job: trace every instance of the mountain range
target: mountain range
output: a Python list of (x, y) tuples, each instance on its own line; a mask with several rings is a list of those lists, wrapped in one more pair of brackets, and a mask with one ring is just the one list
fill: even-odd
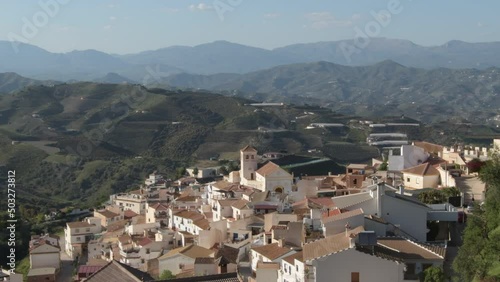
[[(147, 78), (156, 78), (178, 73), (203, 74), (233, 73), (242, 74), (288, 64), (307, 63), (322, 61), (351, 66), (371, 65), (386, 60), (391, 60), (406, 66), (431, 69), (443, 67), (448, 68), (471, 68), (484, 69), (495, 66), (500, 68), (500, 42), (480, 43), (468, 43), (460, 41), (451, 41), (439, 46), (421, 46), (406, 40), (379, 38), (371, 38), (367, 47), (359, 48), (354, 40), (296, 44), (270, 50), (242, 45), (225, 41), (217, 41), (192, 47), (184, 46), (175, 46), (132, 54), (121, 55), (109, 54), (94, 50), (74, 51), (66, 53), (53, 53), (29, 44), (0, 41), (0, 72), (15, 72), (21, 75), (37, 79), (65, 81), (71, 80), (92, 81), (104, 77), (109, 73), (115, 73), (129, 80), (141, 83)], [(354, 47), (356, 52), (349, 55), (346, 51), (346, 46)]]
[(368, 66), (346, 66), (325, 62), (284, 65), (265, 70), (242, 74), (191, 75), (187, 73), (172, 75), (162, 80), (164, 85), (186, 88), (201, 88), (261, 101), (303, 104), (318, 104), (345, 114), (354, 114), (362, 116), (398, 115), (405, 114), (413, 118), (427, 122), (447, 119), (454, 116), (468, 119), (475, 122), (480, 122), (499, 114), (500, 102), (500, 69), (492, 67), (484, 70), (472, 69), (450, 69), (446, 68), (426, 69), (407, 67), (389, 60)]

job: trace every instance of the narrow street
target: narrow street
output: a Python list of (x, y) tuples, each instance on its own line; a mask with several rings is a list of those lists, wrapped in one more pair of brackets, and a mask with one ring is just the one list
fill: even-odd
[(467, 224), (463, 223), (454, 222), (449, 225), (450, 238), (451, 237), (447, 247), (446, 254), (446, 258), (443, 266), (446, 277), (453, 277), (454, 273), (452, 266), (453, 261), (457, 255), (459, 247), (462, 245), (462, 234), (466, 225)]
[(65, 242), (64, 233), (60, 238), (59, 243), (61, 251), (60, 253), (61, 265), (61, 270), (58, 277), (57, 281), (64, 282), (72, 282), (73, 280), (73, 260), (66, 254), (64, 250)]

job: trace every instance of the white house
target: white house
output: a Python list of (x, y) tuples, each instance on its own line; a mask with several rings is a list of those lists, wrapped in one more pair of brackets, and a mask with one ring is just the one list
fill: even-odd
[(388, 171), (400, 171), (404, 169), (416, 166), (421, 164), (425, 162), (429, 157), (429, 153), (425, 152), (423, 148), (411, 145), (402, 145), (399, 154), (394, 153), (393, 150), (389, 150), (388, 165)]
[(282, 258), (287, 256), (296, 252), (296, 251), (288, 248), (280, 247), (278, 243), (271, 244), (260, 246), (252, 247), (250, 253), (251, 267), (253, 272), (256, 272), (258, 262), (280, 262)]
[(164, 226), (168, 225), (168, 206), (164, 204), (160, 203), (153, 203), (155, 204), (148, 203), (147, 207), (146, 216), (146, 222), (148, 223), (157, 222)]
[(180, 248), (172, 249), (162, 256), (158, 258), (159, 268), (159, 273), (161, 273), (165, 270), (170, 270), (172, 274), (176, 275), (186, 270), (190, 269), (194, 269), (194, 265), (196, 258), (201, 257), (214, 257), (214, 251), (199, 246), (193, 245), (188, 245)]
[(35, 248), (30, 251), (30, 268), (34, 269), (38, 268), (52, 267), (59, 271), (61, 265), (60, 256), (60, 249), (56, 247), (49, 244), (42, 244)]
[[(361, 208), (365, 215), (373, 215), (385, 221), (399, 234), (407, 236), (421, 242), (427, 241), (427, 221), (432, 220), (453, 221), (458, 221), (458, 215), (456, 210), (449, 209), (445, 210), (437, 210), (430, 206), (424, 204), (417, 199), (408, 196), (402, 195), (394, 188), (384, 183), (378, 183), (366, 188), (366, 192), (336, 197), (333, 198), (336, 208), (350, 211)], [(449, 219), (454, 217), (454, 220)]]
[(81, 222), (67, 222), (65, 230), (65, 250), (68, 255), (69, 256), (74, 259), (77, 256), (82, 254), (83, 249), (88, 242), (92, 239), (94, 235), (100, 233), (102, 229), (101, 224), (101, 219), (94, 217), (90, 217)]
[(440, 172), (433, 166), (429, 163), (425, 163), (401, 171), (403, 175), (404, 184), (405, 188), (421, 189), (424, 188), (437, 188), (440, 181)]

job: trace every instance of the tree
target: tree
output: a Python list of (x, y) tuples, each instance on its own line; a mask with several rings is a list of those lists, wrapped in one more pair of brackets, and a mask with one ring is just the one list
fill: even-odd
[(226, 167), (225, 166), (221, 166), (219, 169), (219, 173), (224, 175), (228, 175), (228, 171)]
[(418, 195), (418, 199), (422, 202), (426, 204), (438, 204), (446, 202), (446, 196), (441, 191), (434, 189), (431, 190), (422, 192)]
[(424, 282), (444, 282), (445, 280), (445, 276), (442, 268), (440, 267), (433, 266), (428, 268), (423, 272), (424, 280)]
[(486, 278), (490, 269), (500, 261), (500, 155), (493, 155), (491, 160), (486, 163), (479, 171), (479, 176), (482, 181), (486, 183), (486, 188), (484, 209), (476, 207), (473, 214), (469, 217), (463, 238), (463, 242), (453, 263), (454, 271), (459, 274), (462, 281), (472, 281), (477, 278), (481, 281)]
[(378, 170), (381, 171), (387, 171), (388, 167), (388, 163), (387, 162), (383, 162), (382, 165), (381, 163)]
[(194, 168), (192, 174), (193, 172), (193, 176), (197, 177), (199, 171), (197, 167)]
[(441, 190), (444, 195), (448, 198), (451, 197), (460, 196), (460, 191), (455, 187), (446, 187)]
[(159, 280), (165, 280), (174, 279), (175, 277), (170, 270), (164, 270), (161, 275), (160, 274)]
[(475, 158), (473, 159), (467, 163), (467, 167), (468, 167), (470, 173), (480, 172), (481, 168), (487, 163), (485, 162), (484, 162), (477, 158)]

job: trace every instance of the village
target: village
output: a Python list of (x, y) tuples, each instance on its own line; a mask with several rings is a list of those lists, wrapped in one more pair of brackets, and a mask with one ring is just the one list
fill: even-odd
[[(281, 281), (285, 282), (344, 281), (419, 281), (419, 274), (429, 267), (438, 266), (447, 272), (461, 242), (460, 233), (468, 214), (474, 212), (474, 203), (480, 205), (484, 198), (485, 186), (467, 164), (472, 161), (488, 159), (495, 147), (500, 148), (500, 139), (494, 139), (492, 148), (466, 147), (447, 147), (426, 142), (418, 142), (389, 148), (386, 159), (373, 159), (370, 164), (348, 164), (344, 174), (312, 175), (294, 175), (272, 161), (283, 156), (279, 153), (259, 152), (251, 145), (240, 149), (240, 169), (223, 176), (210, 168), (190, 168), (186, 176), (176, 180), (165, 179), (159, 172), (152, 172), (140, 187), (132, 191), (111, 195), (108, 201), (81, 221), (67, 222), (63, 236), (48, 234), (33, 236), (30, 245), (30, 270), (27, 281), (165, 281)], [(418, 194), (455, 188), (458, 193), (439, 202), (424, 203)]]

